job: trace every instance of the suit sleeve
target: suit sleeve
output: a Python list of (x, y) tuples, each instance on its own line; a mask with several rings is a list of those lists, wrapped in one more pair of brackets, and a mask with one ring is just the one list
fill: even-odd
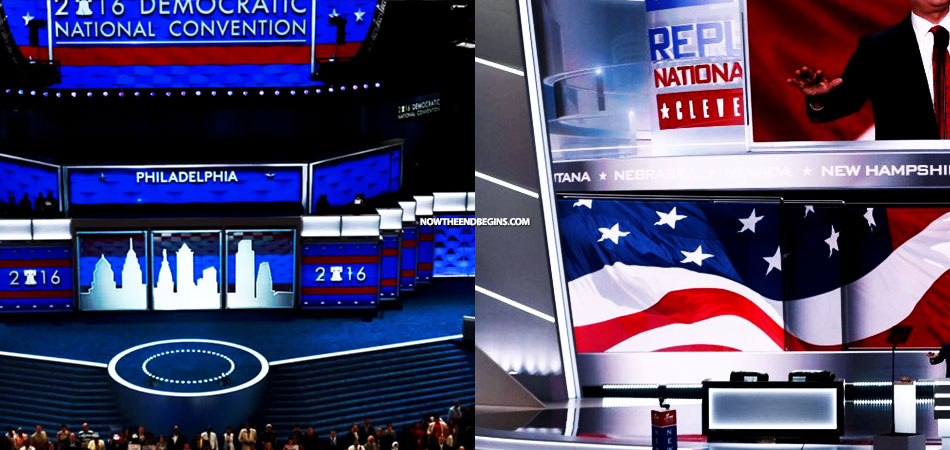
[[(870, 61), (872, 52), (866, 39), (861, 39), (855, 51), (841, 76), (843, 82), (825, 95), (806, 97), (805, 104), (806, 112), (811, 121), (816, 123), (827, 122), (852, 114), (860, 110), (869, 97), (870, 89), (870, 73), (875, 70)], [(813, 108), (810, 104), (818, 102), (823, 106), (819, 109)]]
[(945, 360), (947, 356), (948, 347), (949, 346), (946, 345), (942, 346), (938, 354), (931, 360), (931, 364), (935, 365), (941, 363)]

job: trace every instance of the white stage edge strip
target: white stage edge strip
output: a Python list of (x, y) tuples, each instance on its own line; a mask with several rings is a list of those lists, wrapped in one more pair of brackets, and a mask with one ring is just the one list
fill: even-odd
[(45, 356), (25, 354), (0, 351), (0, 356), (29, 359), (61, 363), (80, 365), (91, 367), (103, 368), (107, 368), (108, 364), (102, 363), (71, 359)]
[(475, 62), (490, 67), (519, 76), (523, 77), (525, 76), (523, 71), (507, 66), (477, 57), (475, 57)]
[(453, 340), (462, 340), (463, 334), (407, 342), (359, 349), (316, 355), (294, 358), (270, 362), (271, 366), (290, 364), (299, 362), (317, 360), (349, 355), (406, 347)]
[(515, 308), (551, 323), (555, 323), (554, 317), (527, 306), (511, 299), (477, 285), (475, 287), (475, 291), (483, 294)]
[(524, 188), (502, 180), (480, 172), (475, 171), (475, 177), (509, 189), (515, 191), (533, 198), (538, 199), (540, 194)]

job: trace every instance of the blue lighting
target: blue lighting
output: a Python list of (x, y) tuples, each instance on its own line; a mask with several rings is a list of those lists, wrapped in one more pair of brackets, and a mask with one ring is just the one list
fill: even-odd
[(382, 85), (378, 82), (376, 82), (375, 85), (376, 88), (380, 88), (381, 86)]

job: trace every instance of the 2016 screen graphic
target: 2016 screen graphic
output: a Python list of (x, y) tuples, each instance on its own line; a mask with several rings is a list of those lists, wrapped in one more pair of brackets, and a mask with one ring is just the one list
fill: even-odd
[(4, 3), (4, 10), (16, 45), (27, 60), (55, 60), (61, 64), (61, 81), (51, 88), (124, 88), (244, 86), (299, 86), (320, 84), (311, 79), (314, 64), (320, 59), (353, 57), (367, 38), (379, 6), (375, 0), (216, 0), (212, 1), (178, 0), (54, 0), (48, 1), (15, 0)]
[(73, 307), (73, 285), (74, 281), (72, 264), (73, 254), (71, 243), (29, 244), (4, 243), (0, 248), (0, 313), (9, 312), (22, 312), (71, 311)]
[(303, 260), (301, 276), (302, 283), (301, 306), (305, 308), (347, 308), (364, 307), (375, 308), (379, 302), (381, 244), (376, 241), (338, 241), (340, 242), (311, 243), (305, 242), (303, 246)]

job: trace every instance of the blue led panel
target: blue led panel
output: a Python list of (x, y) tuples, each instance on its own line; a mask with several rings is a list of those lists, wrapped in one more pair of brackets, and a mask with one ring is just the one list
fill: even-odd
[(11, 241), (0, 244), (0, 313), (19, 312), (49, 312), (72, 311), (74, 298), (73, 251), (70, 242), (24, 243)]
[(330, 208), (352, 203), (357, 194), (362, 194), (366, 199), (397, 191), (401, 188), (401, 160), (402, 150), (399, 146), (364, 152), (311, 165), (311, 200), (313, 211), (317, 210), (321, 196), (325, 196)]
[(58, 167), (28, 161), (0, 155), (0, 217), (5, 216), (33, 217), (43, 215), (36, 213), (44, 210), (47, 204), (52, 205), (52, 212), (60, 211), (59, 180), (59, 171)]
[[(434, 246), (433, 277), (475, 277), (475, 233), (474, 226), (466, 225), (459, 226), (451, 225), (440, 225), (435, 227)], [(471, 218), (475, 216), (471, 215), (439, 215), (444, 218)]]
[(430, 283), (433, 276), (435, 227), (430, 225), (418, 225), (418, 262), (416, 278), (418, 283)]

